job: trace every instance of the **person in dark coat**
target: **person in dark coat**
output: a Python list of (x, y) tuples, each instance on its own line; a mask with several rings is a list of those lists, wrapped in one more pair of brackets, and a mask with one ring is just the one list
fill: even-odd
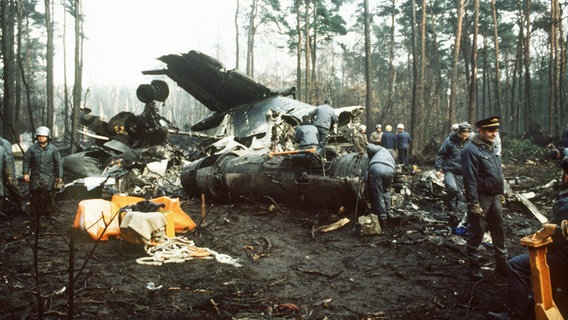
[(370, 193), (373, 211), (379, 218), (381, 227), (385, 227), (389, 217), (390, 217), (390, 210), (391, 196), (389, 190), (393, 181), (395, 172), (395, 161), (390, 152), (384, 147), (370, 143), (365, 147), (369, 158), (368, 179), (369, 195)]
[(21, 194), (16, 176), (15, 167), (14, 156), (12, 150), (12, 144), (7, 140), (1, 137), (0, 138), (0, 144), (2, 147), (3, 151), (6, 155), (5, 163), (7, 164), (7, 168), (3, 168), (2, 174), (3, 186), (3, 195), (7, 196), (11, 200), (17, 205), (20, 212), (25, 212), (25, 203), (24, 199)]
[(409, 149), (412, 142), (412, 139), (408, 132), (404, 131), (404, 125), (400, 123), (396, 126), (398, 131), (396, 135), (396, 148), (398, 152), (399, 160), (400, 163), (407, 167), (409, 166), (408, 155)]
[[(488, 312), (488, 319), (508, 320), (515, 319), (534, 319), (534, 303), (530, 262), (528, 253), (513, 257), (507, 262), (507, 272), (508, 292), (506, 302), (506, 310), (503, 312)], [(549, 267), (551, 282), (551, 286), (555, 303), (559, 307), (561, 312), (566, 313), (568, 305), (568, 296), (565, 294), (559, 296), (556, 291), (557, 287), (563, 286), (565, 291), (568, 284), (566, 273), (568, 269), (568, 241), (562, 233), (557, 230), (552, 236), (553, 242), (547, 246), (546, 260)], [(558, 199), (553, 208), (553, 214), (551, 219), (546, 223), (561, 225), (563, 220), (568, 220), (568, 156), (564, 156), (559, 165), (563, 170), (562, 174), (560, 191), (558, 195)]]
[(50, 129), (44, 126), (37, 127), (35, 134), (37, 142), (32, 145), (25, 153), (23, 164), (23, 178), (25, 182), (29, 182), (31, 210), (35, 217), (38, 218), (40, 213), (44, 213), (49, 220), (53, 217), (54, 209), (54, 193), (56, 188), (56, 184), (62, 182), (63, 172), (63, 161), (57, 148), (50, 141)]
[(313, 123), (317, 128), (319, 136), (319, 144), (322, 148), (325, 146), (329, 132), (338, 121), (338, 117), (332, 107), (332, 102), (330, 99), (326, 99), (323, 104), (318, 106), (308, 114), (313, 117)]
[(312, 121), (312, 117), (309, 115), (304, 115), (302, 118), (302, 123), (296, 128), (295, 137), (295, 141), (298, 145), (298, 148), (302, 150), (309, 149), (313, 147), (317, 147), (319, 143), (318, 132), (317, 128), (313, 125)]
[(394, 159), (395, 158), (396, 158), (395, 150), (396, 146), (396, 136), (392, 131), (392, 126), (388, 124), (385, 128), (385, 132), (383, 134), (381, 138), (381, 146), (385, 148), (390, 152)]
[(466, 255), (469, 261), (469, 268), (470, 276), (474, 279), (482, 279), (479, 249), (486, 231), (490, 232), (496, 264), (495, 271), (497, 275), (502, 276), (506, 275), (507, 263), (507, 252), (504, 233), (501, 198), (504, 192), (504, 182), (500, 158), (493, 152), (493, 145), (496, 134), (499, 128), (499, 117), (495, 116), (478, 121), (476, 125), (478, 132), (465, 147), (461, 155), (465, 191), (468, 207), (467, 219), (469, 224), (468, 229), (472, 235), (467, 239)]
[[(454, 214), (458, 214), (458, 211), (465, 210), (466, 205), (463, 193), (464, 188), (463, 181), (463, 173), (461, 159), (462, 152), (466, 144), (470, 142), (471, 126), (467, 121), (459, 124), (457, 129), (448, 136), (442, 144), (438, 152), (435, 163), (436, 175), (439, 177), (444, 176), (444, 183), (447, 192), (446, 203), (450, 211)], [(459, 214), (461, 220), (462, 214)]]

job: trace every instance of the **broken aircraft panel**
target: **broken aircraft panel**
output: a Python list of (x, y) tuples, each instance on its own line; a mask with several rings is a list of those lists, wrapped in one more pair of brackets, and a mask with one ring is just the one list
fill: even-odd
[[(335, 108), (339, 121), (325, 148), (316, 154), (304, 154), (295, 150), (293, 137), (302, 117), (316, 107), (294, 99), (294, 88), (278, 91), (274, 91), (235, 70), (227, 71), (223, 65), (213, 58), (195, 51), (184, 54), (163, 56), (159, 59), (167, 64), (167, 68), (142, 72), (151, 75), (166, 75), (214, 113), (192, 125), (192, 131), (201, 131), (214, 128), (224, 136), (210, 136), (202, 134), (200, 141), (182, 152), (171, 151), (177, 159), (182, 153), (189, 162), (178, 174), (182, 188), (188, 195), (198, 197), (203, 194), (219, 201), (235, 201), (245, 199), (261, 202), (279, 202), (300, 206), (330, 208), (362, 206), (365, 195), (361, 187), (361, 181), (367, 170), (367, 155), (353, 152), (353, 133), (362, 120), (365, 107), (357, 106)], [(101, 146), (113, 154), (112, 160), (128, 156), (130, 148), (137, 150), (160, 145), (173, 145), (165, 142), (176, 129), (168, 120), (159, 115), (157, 102), (164, 102), (169, 91), (165, 82), (160, 80), (154, 80), (148, 85), (140, 85), (137, 91), (138, 99), (145, 103), (144, 112), (139, 115), (121, 113), (112, 118), (108, 123), (86, 112), (82, 118), (84, 124), (97, 135), (108, 137), (111, 141), (104, 141)], [(144, 165), (149, 161), (120, 161), (121, 165), (109, 171), (109, 164), (103, 173), (117, 178), (117, 190), (133, 181), (125, 171), (141, 170), (135, 164), (140, 163)], [(137, 183), (133, 187), (142, 187), (144, 183)], [(116, 145), (126, 147), (126, 151)], [(142, 173), (134, 174), (140, 178)]]
[(235, 201), (241, 199), (262, 202), (273, 201), (304, 206), (334, 208), (342, 206), (353, 207), (357, 201), (360, 180), (367, 168), (367, 155), (352, 153), (353, 148), (352, 137), (354, 130), (360, 122), (365, 107), (357, 106), (334, 109), (339, 117), (336, 133), (331, 135), (325, 150), (317, 154), (303, 154), (270, 156), (270, 152), (286, 152), (294, 149), (293, 136), (302, 116), (313, 110), (315, 106), (293, 99), (294, 89), (274, 91), (235, 70), (226, 70), (222, 63), (200, 52), (192, 51), (185, 54), (172, 54), (158, 58), (167, 64), (166, 69), (142, 72), (151, 75), (166, 75), (214, 113), (208, 117), (192, 125), (192, 130), (199, 131), (223, 125), (228, 126), (225, 130), (240, 147), (232, 150), (226, 146), (231, 145), (226, 140), (221, 150), (210, 152), (203, 157), (192, 162), (183, 169), (181, 179), (185, 191), (191, 196), (207, 195), (219, 201)]

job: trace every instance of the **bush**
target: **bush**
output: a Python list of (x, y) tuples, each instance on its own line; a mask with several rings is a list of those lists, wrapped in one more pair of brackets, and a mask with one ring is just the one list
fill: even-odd
[(515, 139), (511, 140), (504, 140), (503, 143), (502, 152), (503, 160), (514, 161), (525, 161), (530, 159), (536, 161), (540, 161), (544, 160), (544, 155), (546, 150), (539, 146), (534, 144), (528, 139)]

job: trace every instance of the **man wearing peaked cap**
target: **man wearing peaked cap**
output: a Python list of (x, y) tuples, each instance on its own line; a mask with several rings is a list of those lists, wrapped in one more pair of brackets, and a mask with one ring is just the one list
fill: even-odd
[(499, 129), (500, 126), (499, 121), (499, 117), (495, 116), (493, 116), (479, 121), (475, 124), (477, 128), (492, 128)]
[(499, 117), (493, 116), (476, 122), (478, 133), (471, 138), (471, 142), (464, 147), (461, 156), (465, 193), (468, 204), (467, 214), (471, 236), (467, 241), (466, 255), (469, 261), (469, 273), (472, 278), (478, 280), (483, 277), (480, 264), (481, 255), (479, 249), (486, 231), (490, 231), (496, 263), (495, 273), (500, 276), (506, 276), (508, 255), (505, 243), (501, 198), (504, 192), (504, 182), (500, 158), (494, 153), (493, 146), (499, 127)]

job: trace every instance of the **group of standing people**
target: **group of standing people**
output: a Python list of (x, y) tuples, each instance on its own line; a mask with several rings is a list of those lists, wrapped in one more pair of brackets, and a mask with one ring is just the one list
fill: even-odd
[[(374, 131), (369, 138), (369, 142), (383, 147), (390, 151), (394, 159), (398, 158), (398, 162), (406, 167), (409, 167), (409, 151), (412, 144), (412, 139), (409, 133), (405, 129), (404, 124), (400, 123), (397, 126), (397, 133), (392, 133), (392, 125), (387, 125), (383, 133), (381, 124), (377, 124)], [(396, 156), (398, 151), (398, 157)]]
[[(54, 193), (57, 187), (57, 183), (61, 183), (63, 176), (63, 162), (59, 151), (50, 141), (50, 129), (44, 126), (41, 126), (36, 129), (35, 134), (36, 142), (28, 148), (24, 155), (22, 170), (24, 182), (29, 183), (31, 212), (38, 220), (40, 214), (44, 214), (46, 218), (52, 219), (55, 210), (54, 205)], [(20, 192), (16, 178), (14, 158), (10, 142), (0, 137), (0, 166), (2, 170), (3, 182), (0, 186), (0, 195), (3, 198), (10, 196), (17, 205), (20, 212), (26, 212), (26, 204), (24, 198)], [(5, 188), (11, 191), (10, 193), (6, 192)]]

